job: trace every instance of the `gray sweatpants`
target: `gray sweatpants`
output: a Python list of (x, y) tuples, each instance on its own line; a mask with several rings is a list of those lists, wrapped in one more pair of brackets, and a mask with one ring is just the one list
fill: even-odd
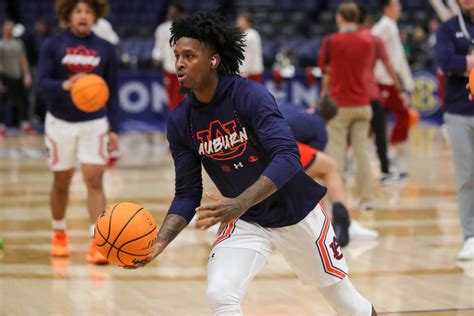
[(444, 118), (447, 128), (452, 150), (452, 156), (455, 168), (457, 188), (457, 198), (460, 216), (460, 220), (463, 231), (464, 239), (474, 237), (474, 116), (467, 116), (445, 113)]

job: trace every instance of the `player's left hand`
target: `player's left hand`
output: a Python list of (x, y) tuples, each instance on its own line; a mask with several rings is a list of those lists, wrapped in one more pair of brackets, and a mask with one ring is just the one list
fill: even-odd
[(108, 151), (111, 152), (115, 151), (119, 149), (119, 144), (118, 137), (117, 133), (113, 132), (109, 132), (109, 138)]
[(202, 205), (196, 209), (196, 215), (197, 217), (196, 226), (201, 229), (206, 229), (218, 223), (222, 223), (219, 229), (218, 234), (221, 232), (225, 225), (232, 221), (237, 219), (247, 210), (241, 201), (237, 198), (229, 199), (231, 198), (220, 197), (206, 192), (205, 195), (209, 198), (215, 202), (206, 205)]

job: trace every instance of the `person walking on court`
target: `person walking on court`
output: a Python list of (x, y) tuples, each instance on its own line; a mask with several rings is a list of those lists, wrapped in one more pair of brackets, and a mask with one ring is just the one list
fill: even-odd
[[(54, 176), (50, 199), (53, 220), (52, 224), (54, 232), (51, 251), (51, 256), (66, 256), (70, 254), (66, 232), (66, 222), (65, 215), (69, 194), (69, 189), (77, 161), (81, 163), (82, 175), (87, 188), (87, 206), (90, 217), (90, 242), (87, 258), (90, 263), (104, 264), (108, 261), (97, 251), (93, 237), (95, 222), (100, 213), (105, 210), (106, 199), (103, 187), (103, 176), (108, 158), (108, 152), (116, 149), (118, 140), (116, 132), (118, 128), (116, 117), (118, 103), (117, 80), (117, 60), (114, 45), (92, 34), (92, 27), (95, 21), (106, 14), (109, 8), (107, 0), (57, 0), (56, 5), (57, 17), (68, 26), (66, 30), (46, 40), (41, 49), (39, 61), (39, 88), (44, 94), (47, 104), (47, 112), (45, 126), (45, 141), (49, 155), (48, 162)], [(110, 97), (106, 107), (91, 113), (83, 112), (74, 106), (71, 100), (70, 93), (73, 84), (87, 73), (94, 73), (104, 78), (110, 90)]]
[(336, 101), (339, 106), (339, 110), (336, 116), (328, 125), (329, 140), (327, 149), (327, 153), (337, 161), (340, 170), (344, 170), (344, 165), (347, 146), (347, 140), (348, 134), (357, 166), (356, 177), (356, 186), (358, 190), (359, 206), (363, 209), (373, 209), (373, 193), (372, 174), (367, 150), (369, 129), (372, 116), (372, 110), (369, 104), (369, 98), (365, 76), (373, 46), (371, 38), (366, 34), (358, 30), (359, 9), (355, 3), (343, 3), (338, 6), (336, 13), (336, 22), (338, 26), (339, 32), (326, 36), (323, 40), (319, 58), (319, 65), (325, 78), (324, 82), (329, 82), (323, 86), (322, 95), (329, 96)]
[[(214, 315), (242, 315), (241, 301), (251, 281), (266, 264), (274, 248), (279, 249), (303, 282), (317, 287), (328, 302), (341, 315), (376, 315), (371, 303), (354, 288), (347, 274), (347, 265), (327, 215), (319, 203), (327, 191), (302, 171), (296, 142), (273, 97), (260, 83), (239, 77), (239, 63), (243, 58), (244, 34), (237, 29), (227, 26), (224, 18), (216, 13), (210, 12), (195, 15), (173, 22), (171, 42), (175, 44), (176, 70), (181, 85), (190, 91), (188, 96), (170, 116), (167, 123), (167, 135), (175, 166), (175, 196), (157, 236), (157, 247), (152, 256), (128, 268), (142, 267), (159, 255), (196, 215), (198, 227), (205, 229), (220, 222), (218, 236), (209, 253), (207, 298)], [(201, 205), (202, 189), (201, 165), (205, 169), (223, 196), (205, 193), (212, 202)]]
[(372, 40), (374, 46), (371, 52), (368, 66), (366, 70), (366, 82), (373, 114), (371, 122), (371, 127), (374, 135), (377, 152), (380, 163), (381, 175), (380, 180), (382, 184), (387, 184), (399, 181), (407, 175), (399, 172), (390, 171), (390, 162), (387, 153), (386, 118), (385, 111), (381, 104), (381, 93), (374, 74), (376, 64), (379, 60), (386, 69), (387, 73), (394, 83), (394, 87), (399, 93), (403, 93), (398, 76), (390, 61), (383, 42), (381, 38), (370, 33), (370, 25), (368, 25), (370, 20), (365, 7), (359, 6), (360, 15), (359, 20), (360, 30), (368, 35)]
[(383, 106), (389, 109), (395, 115), (395, 121), (390, 138), (390, 143), (394, 151), (395, 156), (392, 160), (393, 167), (397, 167), (397, 172), (404, 176), (408, 175), (402, 161), (407, 155), (407, 146), (409, 127), (409, 99), (408, 94), (414, 91), (414, 81), (401, 40), (398, 27), (397, 22), (401, 15), (401, 5), (399, 0), (381, 0), (383, 15), (377, 23), (371, 29), (372, 34), (382, 39), (392, 65), (401, 79), (402, 85), (402, 89), (397, 89), (395, 83), (382, 62), (378, 61), (375, 70), (375, 74), (379, 87)]
[(437, 33), (436, 55), (439, 64), (446, 76), (445, 86), (446, 90), (446, 110), (444, 116), (450, 142), (456, 177), (457, 197), (461, 225), (463, 232), (464, 246), (456, 257), (461, 260), (474, 260), (474, 103), (468, 99), (468, 91), (466, 87), (468, 80), (467, 76), (474, 68), (474, 1), (466, 0), (458, 0), (461, 10), (458, 15), (442, 23)]

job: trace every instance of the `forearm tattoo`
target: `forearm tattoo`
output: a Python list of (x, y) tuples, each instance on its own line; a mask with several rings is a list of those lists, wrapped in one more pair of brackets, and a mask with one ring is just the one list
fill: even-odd
[(171, 215), (166, 216), (165, 220), (159, 231), (158, 236), (158, 242), (162, 242), (168, 244), (187, 226), (187, 222), (185, 218), (179, 215), (173, 214), (169, 214)]
[(271, 181), (267, 176), (261, 176), (256, 182), (242, 193), (239, 197), (243, 202), (247, 204), (246, 207), (248, 208), (264, 200), (272, 194), (277, 191), (277, 188), (273, 181)]

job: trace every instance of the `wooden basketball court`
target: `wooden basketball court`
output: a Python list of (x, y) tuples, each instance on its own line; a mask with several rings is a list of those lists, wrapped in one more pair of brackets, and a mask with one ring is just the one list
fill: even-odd
[[(158, 259), (145, 268), (132, 271), (113, 266), (96, 266), (88, 264), (85, 259), (88, 241), (88, 215), (85, 205), (85, 188), (78, 172), (71, 187), (70, 205), (67, 213), (69, 238), (72, 255), (67, 259), (51, 258), (49, 254), (51, 231), (49, 204), (49, 193), (52, 177), (42, 153), (43, 144), (40, 136), (21, 137), (13, 136), (0, 145), (0, 236), (6, 242), (0, 253), (0, 315), (210, 315), (205, 296), (207, 255), (213, 240), (212, 233), (188, 227)], [(344, 250), (353, 283), (373, 303), (381, 315), (474, 315), (474, 261), (456, 261), (456, 253), (463, 247), (456, 202), (456, 193), (449, 147), (439, 128), (420, 126), (411, 132), (409, 169), (410, 177), (403, 182), (389, 186), (376, 185), (376, 209), (372, 211), (354, 211), (353, 215), (363, 224), (378, 231), (380, 235), (379, 241), (354, 241)], [(174, 187), (174, 168), (163, 137), (159, 135), (129, 134), (122, 138), (123, 157), (117, 166), (107, 171), (105, 182), (109, 202), (128, 201), (141, 204), (149, 209), (160, 224), (172, 199)], [(314, 288), (303, 286), (279, 254), (274, 253), (269, 264), (252, 283), (243, 302), (244, 315), (258, 316), (277, 315), (305, 316), (310, 315), (335, 315)], [(206, 178), (205, 189), (217, 192)], [(357, 204), (351, 201), (351, 207)]]

